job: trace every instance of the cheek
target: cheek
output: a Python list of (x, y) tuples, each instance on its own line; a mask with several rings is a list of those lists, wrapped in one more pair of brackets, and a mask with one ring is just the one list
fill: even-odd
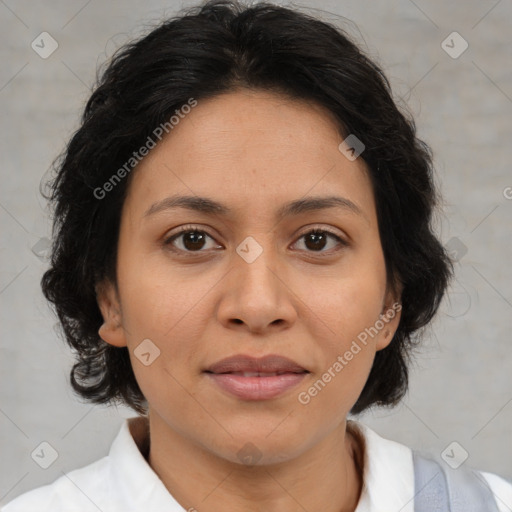
[[(150, 402), (160, 399), (160, 395), (165, 395), (164, 403), (168, 400), (179, 402), (184, 393), (179, 383), (188, 387), (197, 366), (197, 356), (204, 351), (204, 333), (211, 316), (211, 299), (211, 291), (218, 285), (219, 277), (216, 272), (207, 272), (199, 265), (180, 265), (173, 263), (162, 248), (150, 247), (150, 243), (136, 244), (135, 238), (125, 235), (120, 246), (118, 266), (118, 274), (124, 325), (133, 369), (143, 393)], [(159, 355), (146, 367), (137, 357), (138, 348), (144, 339), (149, 339), (156, 346), (152, 350)], [(179, 407), (188, 407), (186, 402)]]
[(367, 328), (374, 325), (382, 311), (386, 283), (383, 263), (373, 259), (368, 265), (359, 264), (347, 266), (346, 270), (326, 282), (325, 286), (308, 286), (306, 295), (308, 303), (315, 314), (311, 318), (319, 324), (323, 323), (325, 327), (324, 331), (329, 342), (330, 348), (336, 351), (341, 350)]
[[(338, 291), (324, 292), (322, 306), (312, 328), (313, 335), (319, 357), (319, 363), (315, 373), (301, 389), (302, 394), (297, 397), (297, 401), (312, 418), (320, 416), (324, 418), (327, 427), (341, 421), (357, 400), (368, 378), (376, 352), (376, 342), (377, 338), (372, 330), (381, 313), (382, 297), (382, 290), (378, 279), (368, 279), (364, 284), (354, 276), (353, 280), (345, 280), (332, 286), (338, 285)], [(314, 294), (311, 301), (320, 300)], [(326, 333), (319, 337), (320, 332)]]
[[(208, 282), (200, 279), (195, 279), (192, 287), (191, 282), (184, 271), (166, 261), (164, 256), (156, 254), (145, 254), (141, 252), (139, 257), (135, 256), (126, 258), (118, 264), (119, 283), (122, 288), (120, 292), (123, 299), (123, 318), (127, 322), (130, 331), (148, 337), (153, 336), (160, 338), (173, 335), (175, 330), (183, 327), (187, 322), (188, 314), (200, 301)], [(136, 253), (137, 249), (133, 248), (132, 254)], [(125, 250), (125, 254), (129, 254), (129, 250)]]
[(322, 398), (314, 400), (319, 408), (328, 403), (342, 405), (351, 407), (361, 392), (371, 369), (375, 354), (378, 335), (375, 330), (376, 323), (380, 318), (386, 286), (384, 258), (378, 251), (367, 258), (354, 256), (353, 264), (347, 265), (346, 270), (330, 281), (327, 287), (310, 287), (308, 293), (308, 302), (315, 315), (311, 315), (311, 332), (321, 354), (321, 363), (319, 373), (314, 377), (321, 380), (317, 387), (321, 390)]

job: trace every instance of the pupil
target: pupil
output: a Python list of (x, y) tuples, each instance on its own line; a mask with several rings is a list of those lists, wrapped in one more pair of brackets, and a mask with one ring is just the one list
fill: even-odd
[[(198, 232), (188, 232), (184, 239), (184, 244), (187, 249), (199, 249), (202, 247), (201, 240), (204, 244), (204, 235)], [(199, 242), (199, 246), (195, 245)], [(189, 246), (191, 242), (192, 246)]]
[[(322, 249), (325, 245), (325, 235), (320, 233), (321, 234), (315, 233), (311, 233), (307, 238), (307, 240), (314, 240), (314, 242), (310, 248), (308, 244), (306, 241), (306, 244), (309, 248), (318, 249)], [(322, 243), (318, 244), (319, 240), (320, 242), (324, 241), (323, 245)]]

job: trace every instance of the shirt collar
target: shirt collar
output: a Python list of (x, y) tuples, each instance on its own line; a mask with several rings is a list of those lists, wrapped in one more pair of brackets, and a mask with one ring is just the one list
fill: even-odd
[(350, 420), (350, 424), (358, 429), (364, 439), (365, 445), (364, 456), (363, 487), (359, 502), (355, 512), (387, 512), (391, 510), (403, 512), (414, 512), (414, 469), (411, 449), (399, 443), (383, 438), (367, 426), (359, 422)]
[(149, 510), (153, 512), (183, 512), (182, 508), (169, 492), (161, 480), (148, 463), (142, 454), (139, 447), (146, 443), (149, 435), (149, 423), (147, 417), (140, 416), (126, 419), (111, 446), (109, 454), (112, 460), (112, 479), (117, 502), (115, 504), (119, 509), (138, 510)]

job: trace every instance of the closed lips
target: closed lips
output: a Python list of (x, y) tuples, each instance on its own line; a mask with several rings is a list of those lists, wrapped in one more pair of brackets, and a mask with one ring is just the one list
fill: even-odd
[(250, 401), (256, 401), (276, 399), (289, 390), (299, 385), (309, 371), (294, 361), (283, 356), (272, 354), (257, 358), (246, 355), (236, 355), (217, 362), (205, 370), (206, 375), (224, 392), (239, 400)]

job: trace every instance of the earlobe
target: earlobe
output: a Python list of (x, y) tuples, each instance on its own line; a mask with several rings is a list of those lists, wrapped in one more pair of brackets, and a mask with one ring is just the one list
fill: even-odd
[(388, 294), (383, 308), (381, 314), (381, 320), (384, 324), (383, 328), (379, 334), (377, 341), (376, 348), (377, 351), (386, 348), (391, 342), (398, 327), (401, 316), (402, 305), (400, 301), (396, 299), (396, 295)]
[(394, 334), (395, 331), (390, 329), (391, 328), (386, 328), (380, 335), (377, 341), (376, 346), (376, 350), (378, 351), (383, 349), (387, 347), (391, 342), (393, 338)]
[(119, 300), (114, 285), (110, 282), (102, 282), (96, 286), (96, 294), (97, 302), (103, 318), (103, 322), (98, 331), (99, 336), (107, 343), (119, 347), (127, 346), (124, 329), (122, 325), (122, 318)]

